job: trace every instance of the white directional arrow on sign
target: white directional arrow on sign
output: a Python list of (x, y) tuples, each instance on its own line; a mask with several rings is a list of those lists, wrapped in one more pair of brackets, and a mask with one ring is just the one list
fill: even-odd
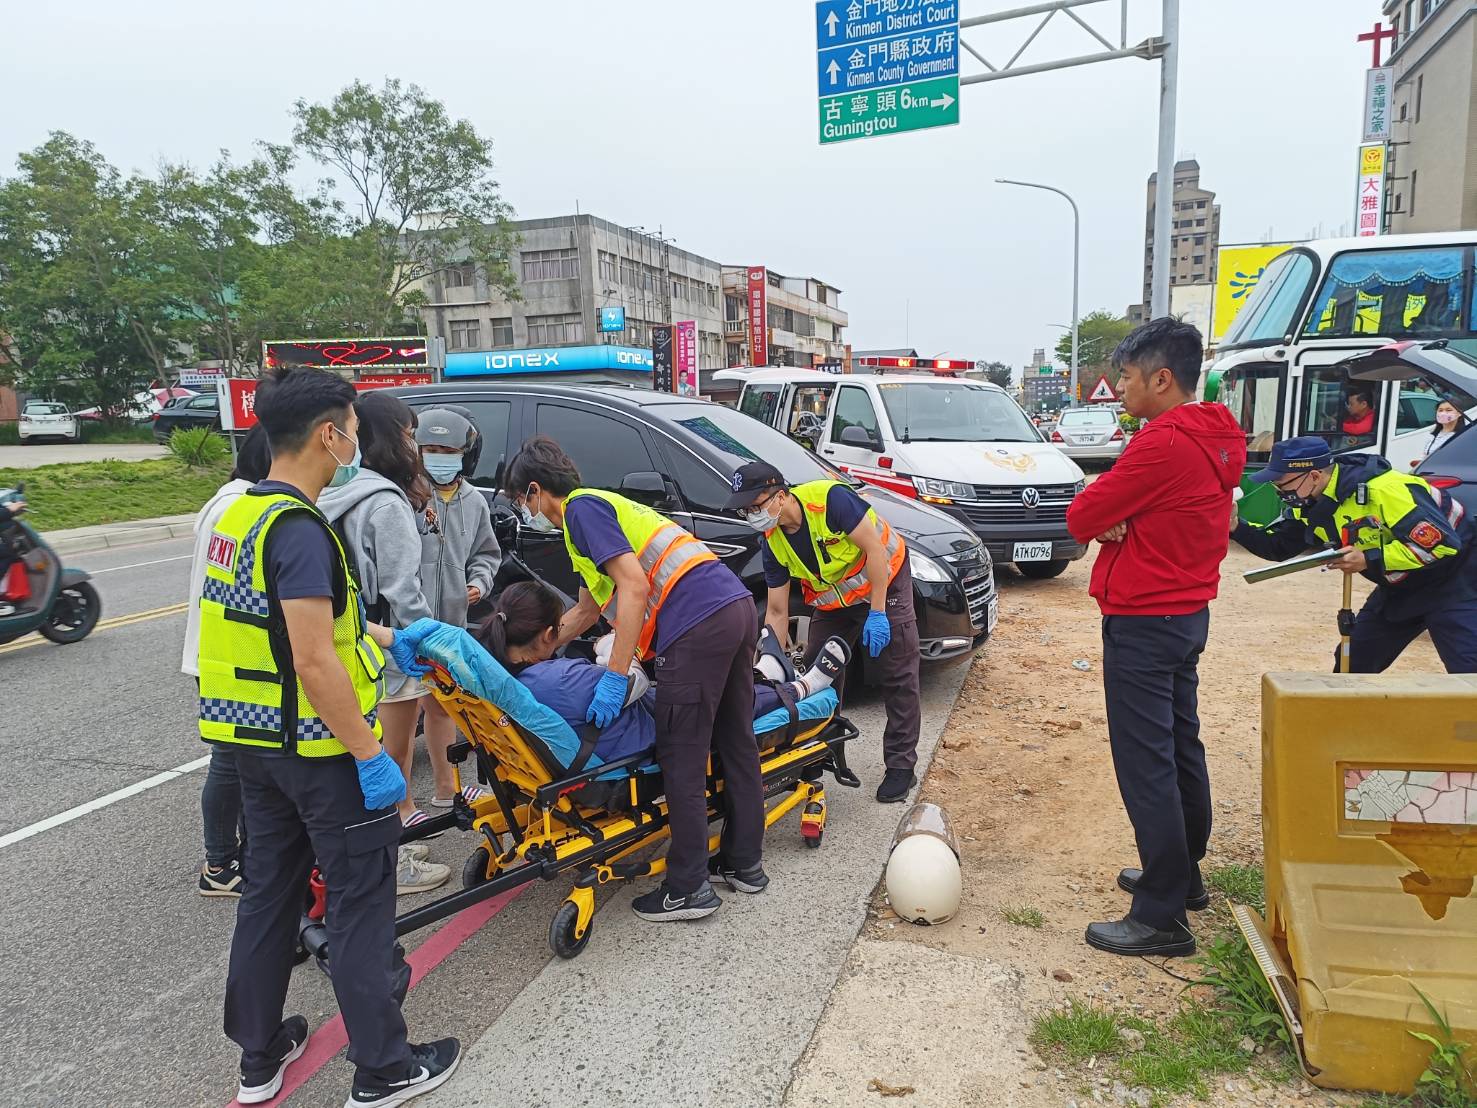
[(825, 69), (830, 79), (830, 83), (833, 85), (837, 83), (837, 78), (840, 68), (833, 58)]
[(947, 93), (941, 98), (935, 98), (930, 101), (930, 106), (947, 108), (955, 102), (955, 98), (951, 95)]
[(836, 33), (836, 28), (839, 21), (836, 13), (833, 11), (827, 14), (825, 21), (829, 37), (834, 37)]

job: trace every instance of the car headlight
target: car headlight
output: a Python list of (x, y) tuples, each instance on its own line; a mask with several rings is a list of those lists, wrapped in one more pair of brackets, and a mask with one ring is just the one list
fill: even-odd
[(975, 494), (973, 486), (969, 484), (914, 476), (912, 481), (921, 498), (928, 500), (951, 502), (956, 499), (973, 499)]
[(1086, 485), (1085, 477), (1078, 479), (1074, 486), (1074, 495), (1082, 493), (1085, 489)]
[(909, 553), (909, 565), (913, 577), (923, 581), (937, 583), (950, 581), (952, 577), (948, 570), (937, 561), (910, 548)]

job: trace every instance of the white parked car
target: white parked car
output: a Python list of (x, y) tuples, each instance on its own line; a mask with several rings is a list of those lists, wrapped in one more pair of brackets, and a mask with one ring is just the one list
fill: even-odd
[(1049, 432), (1049, 441), (1063, 453), (1074, 459), (1115, 460), (1122, 454), (1126, 444), (1126, 436), (1118, 421), (1119, 412), (1110, 406), (1100, 406), (1072, 408), (1063, 412), (1055, 427)]
[(54, 438), (74, 442), (81, 442), (80, 427), (76, 417), (63, 404), (52, 401), (29, 400), (24, 404), (18, 420), (18, 432), (20, 443), (25, 444), (39, 439)]

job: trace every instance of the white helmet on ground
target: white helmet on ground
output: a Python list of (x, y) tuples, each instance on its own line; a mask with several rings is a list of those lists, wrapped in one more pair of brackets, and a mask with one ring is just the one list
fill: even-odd
[(899, 917), (915, 923), (929, 925), (945, 922), (958, 912), (962, 895), (962, 876), (952, 833), (945, 815), (935, 804), (922, 803), (914, 807), (901, 821), (887, 865), (885, 883), (890, 905)]

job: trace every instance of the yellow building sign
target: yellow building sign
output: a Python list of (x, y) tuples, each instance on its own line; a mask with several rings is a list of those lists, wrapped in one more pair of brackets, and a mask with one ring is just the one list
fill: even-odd
[(1255, 290), (1268, 263), (1289, 248), (1289, 243), (1221, 247), (1218, 252), (1218, 275), (1212, 310), (1212, 343), (1219, 343), (1228, 331), (1236, 316)]

